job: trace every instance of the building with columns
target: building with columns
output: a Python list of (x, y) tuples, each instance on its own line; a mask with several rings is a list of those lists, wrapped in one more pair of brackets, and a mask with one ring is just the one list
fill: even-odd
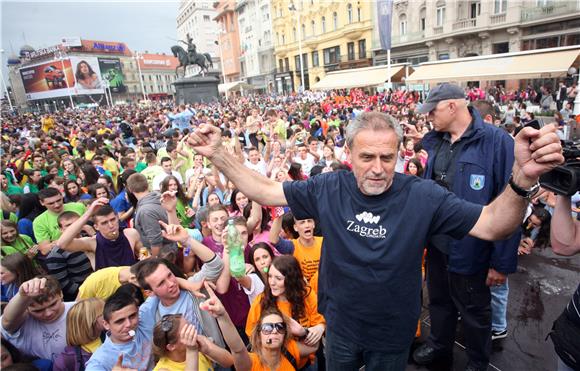
[[(425, 1), (395, 0), (393, 7), (392, 40), (391, 59), (393, 63), (408, 62), (415, 66), (422, 62), (539, 49), (580, 44), (580, 1), (576, 0), (554, 1), (550, 0), (471, 0), (467, 1), (455, 0), (429, 0)], [(375, 64), (387, 64), (386, 51), (380, 51), (378, 30), (375, 30), (372, 47), (375, 52), (374, 57)]]
[(280, 93), (296, 92), (302, 84), (300, 63), (302, 58), (305, 89), (309, 89), (329, 72), (339, 70), (370, 66), (372, 65), (372, 55), (370, 51), (374, 26), (373, 13), (376, 3), (368, 1), (357, 1), (295, 0), (291, 2), (287, 0), (272, 0), (272, 18), (276, 63), (276, 90)]
[(219, 29), (218, 42), (219, 43), (218, 52), (222, 61), (221, 65), (224, 81), (224, 83), (234, 82), (240, 80), (241, 73), (240, 54), (240, 40), (239, 25), (236, 10), (236, 0), (219, 0), (214, 3), (214, 7), (217, 14), (214, 19), (218, 24)]
[(240, 66), (241, 78), (254, 87), (256, 91), (269, 92), (273, 90), (274, 86), (274, 72), (275, 67), (274, 48), (272, 33), (272, 28), (270, 0), (237, 0), (236, 8), (240, 37)]

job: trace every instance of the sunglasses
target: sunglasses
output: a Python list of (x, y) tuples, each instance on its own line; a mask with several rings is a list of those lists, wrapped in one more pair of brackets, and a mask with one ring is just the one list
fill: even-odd
[(164, 333), (164, 335), (165, 345), (170, 344), (169, 341), (168, 336), (169, 332), (173, 329), (173, 323), (174, 319), (182, 317), (179, 313), (178, 315), (170, 314), (162, 317), (161, 324), (161, 329)]
[(275, 323), (263, 323), (260, 328), (261, 332), (266, 335), (270, 335), (275, 329), (278, 334), (284, 334), (286, 331), (286, 324), (283, 322), (279, 322)]

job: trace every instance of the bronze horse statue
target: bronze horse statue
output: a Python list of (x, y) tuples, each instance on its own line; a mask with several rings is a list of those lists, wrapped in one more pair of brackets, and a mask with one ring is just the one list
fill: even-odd
[(193, 52), (191, 59), (188, 52), (178, 45), (174, 45), (171, 50), (175, 58), (176, 56), (180, 63), (175, 70), (176, 76), (178, 76), (178, 68), (183, 67), (183, 76), (185, 76), (185, 70), (188, 65), (197, 65), (201, 68), (202, 74), (207, 73), (210, 67), (213, 68), (213, 64), (209, 53), (201, 53)]

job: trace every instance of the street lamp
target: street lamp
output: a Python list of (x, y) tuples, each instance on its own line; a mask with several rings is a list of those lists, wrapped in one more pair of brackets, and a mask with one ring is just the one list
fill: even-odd
[(65, 52), (61, 50), (59, 50), (55, 53), (55, 57), (59, 59), (61, 63), (61, 67), (64, 75), (64, 79), (67, 86), (67, 88), (71, 105), (71, 108), (75, 108), (74, 102), (72, 96), (72, 90), (68, 81), (67, 77), (64, 63), (64, 59), (66, 56)]
[(305, 87), (303, 61), (302, 48), (301, 37), (302, 39), (301, 30), (300, 15), (300, 11), (298, 11), (294, 3), (290, 3), (288, 7), (289, 11), (294, 12), (297, 16), (298, 41), (299, 45), (299, 59), (300, 65), (301, 81), (301, 85), (299, 89), (303, 92)]
[(574, 106), (573, 115), (575, 116), (580, 115), (580, 80), (578, 71), (575, 67), (571, 67), (568, 69), (568, 73), (573, 79), (573, 77), (577, 77), (576, 90), (576, 96), (574, 102)]
[(134, 58), (136, 61), (138, 69), (139, 74), (139, 78), (142, 92), (143, 98), (146, 102), (147, 100), (147, 98), (145, 92), (144, 86), (142, 73), (139, 62), (141, 60), (143, 60), (143, 57), (141, 53), (139, 52), (135, 52)]
[[(4, 90), (8, 100), (10, 109), (12, 111), (14, 111), (14, 108), (11, 100), (10, 95), (8, 91), (6, 83), (4, 79), (3, 73), (4, 72), (0, 71), (0, 75), (2, 83), (4, 87)], [(4, 49), (0, 49), (0, 58), (3, 60)]]

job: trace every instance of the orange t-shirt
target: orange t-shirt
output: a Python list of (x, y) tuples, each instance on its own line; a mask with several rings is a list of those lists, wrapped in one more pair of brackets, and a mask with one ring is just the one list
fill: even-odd
[(294, 245), (294, 250), (293, 255), (298, 261), (305, 279), (309, 282), (314, 274), (318, 271), (319, 267), (323, 237), (314, 236), (314, 242), (312, 246), (305, 246), (300, 243), (300, 239), (296, 239), (292, 241)]
[[(251, 371), (271, 371), (267, 366), (262, 364), (257, 354), (251, 352), (250, 354), (252, 365)], [(295, 340), (291, 340), (285, 345), (288, 351), (295, 359), (297, 363), (300, 361), (300, 354), (299, 349), (297, 344)], [(275, 371), (295, 371), (295, 369), (287, 358), (282, 354), (279, 366)]]

